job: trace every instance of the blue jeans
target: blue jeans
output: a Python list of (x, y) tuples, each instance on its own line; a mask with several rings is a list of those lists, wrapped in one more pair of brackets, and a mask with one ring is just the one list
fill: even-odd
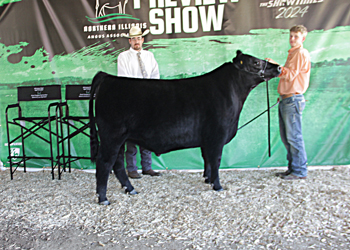
[(288, 170), (294, 175), (300, 177), (307, 177), (307, 159), (304, 142), (302, 134), (302, 128), (301, 124), (302, 120), (302, 113), (305, 107), (305, 100), (303, 94), (298, 94), (288, 98), (281, 100), (279, 104), (279, 122), (280, 132), (281, 138), (287, 150)]
[[(128, 142), (127, 143), (127, 149), (125, 153), (127, 166), (127, 171), (129, 172), (133, 171), (137, 171), (136, 160), (137, 149), (135, 144)], [(140, 148), (141, 158), (141, 163), (142, 169), (143, 171), (147, 171), (152, 169), (151, 165), (152, 163), (152, 156), (151, 151), (145, 149), (141, 147), (138, 148)]]

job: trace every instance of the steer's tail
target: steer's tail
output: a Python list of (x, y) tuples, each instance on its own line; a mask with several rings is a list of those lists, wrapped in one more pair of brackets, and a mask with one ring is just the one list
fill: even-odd
[(95, 92), (97, 93), (98, 92), (98, 88), (100, 84), (103, 80), (106, 74), (107, 73), (102, 72), (98, 72), (94, 77), (92, 81), (90, 98), (89, 103), (89, 109), (90, 129), (90, 144), (91, 162), (95, 162), (97, 157), (99, 145), (99, 142), (96, 127), (94, 113), (94, 98)]

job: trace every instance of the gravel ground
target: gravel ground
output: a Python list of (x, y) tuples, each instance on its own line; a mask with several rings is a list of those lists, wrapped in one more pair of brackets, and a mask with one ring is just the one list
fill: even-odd
[(118, 181), (112, 175), (109, 181), (107, 196), (112, 205), (106, 206), (98, 205), (95, 193), (95, 174), (78, 171), (63, 174), (62, 180), (51, 180), (50, 171), (28, 172), (16, 172), (12, 182), (8, 170), (0, 172), (0, 249), (231, 249), (350, 249), (350, 167), (344, 166), (323, 170), (311, 170), (307, 180), (285, 181), (273, 175), (278, 170), (228, 171), (220, 171), (221, 183), (225, 190), (221, 192), (215, 192), (205, 183), (200, 172), (167, 171), (160, 177), (143, 176), (141, 180), (130, 180), (139, 194), (132, 196), (124, 194)]

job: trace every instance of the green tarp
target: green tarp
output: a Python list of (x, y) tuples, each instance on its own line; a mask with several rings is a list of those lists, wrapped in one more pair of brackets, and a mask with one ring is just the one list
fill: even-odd
[[(350, 4), (348, 0), (329, 1), (217, 1), (188, 1), (189, 7), (179, 6), (187, 1), (132, 1), (126, 5), (125, 13), (121, 16), (117, 10), (109, 9), (111, 16), (120, 18), (106, 21), (106, 14), (98, 19), (95, 14), (95, 1), (44, 1), (25, 0), (0, 2), (0, 92), (0, 158), (6, 167), (8, 153), (6, 133), (5, 110), (6, 106), (17, 102), (17, 86), (31, 86), (51, 84), (61, 84), (63, 97), (66, 84), (91, 84), (92, 77), (100, 70), (117, 75), (117, 58), (120, 52), (128, 49), (127, 39), (118, 37), (120, 33), (127, 32), (130, 23), (138, 23), (144, 28), (151, 28), (151, 33), (146, 37), (145, 48), (153, 52), (158, 62), (162, 79), (186, 78), (206, 73), (231, 60), (239, 49), (246, 53), (263, 59), (269, 57), (281, 64), (285, 62), (289, 45), (289, 29), (292, 25), (301, 23), (308, 27), (309, 33), (304, 44), (310, 53), (312, 62), (310, 86), (305, 95), (307, 101), (303, 117), (303, 131), (309, 165), (341, 165), (350, 164)], [(286, 152), (279, 136), (277, 106), (271, 109), (271, 134), (272, 156), (268, 158), (267, 125), (267, 114), (262, 116), (239, 131), (234, 139), (224, 147), (221, 168), (262, 167), (286, 166)], [(203, 169), (203, 163), (199, 149), (187, 149), (153, 157), (153, 169)], [(261, 83), (248, 97), (241, 114), (239, 125), (243, 125), (266, 109), (266, 83)], [(89, 156), (89, 140), (82, 136), (72, 142), (72, 151)], [(37, 141), (31, 141), (25, 150), (35, 155), (40, 155), (47, 151), (47, 147)], [(88, 114), (88, 101), (80, 101), (72, 104), (71, 111), (77, 115)], [(278, 78), (269, 81), (270, 103), (275, 105), (278, 97), (277, 90)], [(22, 109), (35, 115), (48, 109), (42, 105), (27, 104)], [(92, 169), (96, 167), (87, 160), (82, 160), (74, 163), (73, 168)], [(50, 162), (43, 160), (32, 160), (29, 166), (38, 167), (50, 166)], [(175, 4), (179, 7), (154, 7), (152, 3)], [(205, 9), (213, 18), (205, 20), (199, 16)], [(21, 153), (19, 141), (12, 154)], [(181, 10), (180, 22), (176, 18), (177, 8)], [(173, 19), (166, 17), (167, 9), (171, 9), (171, 14)], [(158, 35), (162, 21), (164, 25), (164, 31)], [(126, 14), (139, 20), (125, 19)], [(219, 5), (225, 7), (221, 17)], [(92, 22), (99, 22), (105, 26), (101, 27)], [(292, 18), (291, 14), (299, 10), (298, 14)], [(149, 8), (136, 8), (140, 4)], [(109, 26), (117, 30), (108, 31)], [(179, 23), (180, 31), (176, 31)]]

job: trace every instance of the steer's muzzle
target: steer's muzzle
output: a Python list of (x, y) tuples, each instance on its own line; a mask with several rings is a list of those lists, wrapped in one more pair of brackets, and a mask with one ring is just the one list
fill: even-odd
[(266, 66), (264, 70), (260, 70), (258, 73), (259, 76), (265, 81), (270, 80), (272, 78), (276, 77), (281, 74), (282, 70), (282, 67), (278, 65), (269, 63), (268, 64), (267, 60), (265, 65), (270, 64), (270, 66), (266, 71)]

